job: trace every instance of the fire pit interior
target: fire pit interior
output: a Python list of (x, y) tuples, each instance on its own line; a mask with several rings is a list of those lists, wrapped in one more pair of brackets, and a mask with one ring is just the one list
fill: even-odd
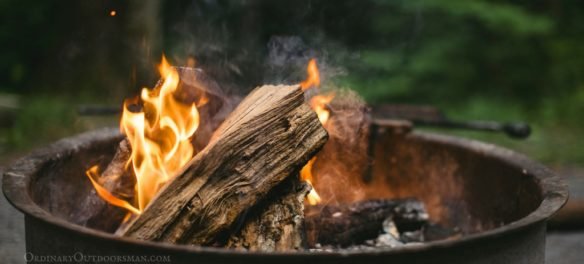
[[(545, 225), (544, 220), (562, 205), (567, 195), (564, 186), (546, 168), (530, 162), (522, 156), (487, 144), (430, 134), (414, 133), (395, 133), (393, 129), (378, 128), (379, 137), (375, 145), (375, 162), (373, 166), (371, 183), (388, 191), (376, 198), (394, 198), (417, 197), (426, 205), (431, 221), (448, 228), (460, 228), (461, 236), (448, 241), (437, 241), (411, 247), (378, 252), (366, 258), (362, 253), (324, 255), (334, 262), (348, 260), (376, 261), (372, 256), (384, 256), (402, 264), (412, 260), (432, 262), (434, 255), (456, 263), (485, 263), (482, 259), (492, 259), (519, 261), (526, 263), (542, 263)], [(81, 197), (89, 195), (93, 189), (90, 183), (78, 174), (91, 164), (107, 162), (113, 155), (122, 136), (114, 129), (93, 132), (62, 141), (19, 161), (5, 176), (4, 192), (15, 205), (26, 213), (27, 233), (27, 249), (39, 253), (83, 251), (114, 254), (124, 252), (173, 255), (178, 260), (224, 261), (245, 260), (251, 261), (272, 260), (276, 255), (265, 255), (261, 253), (247, 253), (244, 257), (230, 250), (204, 249), (194, 246), (166, 246), (133, 240), (129, 241), (101, 232), (97, 232), (74, 224), (85, 205), (79, 203)], [(308, 256), (298, 253), (291, 256), (283, 254), (282, 262), (291, 263)], [(455, 253), (463, 249), (468, 251), (462, 255)]]
[[(513, 164), (504, 163), (496, 158), (480, 152), (469, 154), (468, 150), (453, 146), (446, 147), (435, 141), (442, 138), (433, 135), (419, 134), (413, 136), (391, 134), (389, 130), (385, 130), (375, 146), (375, 164), (373, 168), (373, 179), (370, 184), (382, 189), (379, 195), (370, 198), (418, 198), (425, 204), (431, 220), (448, 228), (460, 229), (461, 235), (477, 233), (499, 227), (525, 217), (536, 209), (542, 202), (543, 194), (536, 178), (525, 168), (514, 167)], [(109, 129), (107, 139), (70, 152), (61, 153), (43, 165), (31, 181), (29, 192), (33, 201), (50, 214), (70, 222), (84, 221), (83, 216), (88, 205), (78, 202), (93, 193), (93, 188), (86, 178), (78, 176), (91, 164), (107, 162), (111, 159), (122, 136)], [(491, 146), (476, 144), (486, 151)], [(106, 221), (108, 214), (99, 217)]]

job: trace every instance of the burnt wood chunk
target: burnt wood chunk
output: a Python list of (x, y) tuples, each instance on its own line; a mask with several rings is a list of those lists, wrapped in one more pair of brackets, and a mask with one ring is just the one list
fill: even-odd
[(321, 125), (316, 115), (304, 101), (304, 95), (299, 86), (262, 86), (251, 92), (217, 129), (208, 145), (187, 164), (184, 170), (169, 182), (145, 210), (132, 222), (124, 232), (125, 236), (146, 240), (185, 244), (208, 245), (216, 242), (217, 235), (230, 229), (240, 214), (265, 198), (269, 191), (288, 177), (295, 176), (303, 165), (323, 146), (327, 139), (327, 133)]
[(242, 228), (231, 236), (227, 243), (227, 247), (232, 248), (273, 252), (274, 251), (282, 251), (299, 250), (305, 248), (304, 237), (304, 198), (312, 188), (305, 182), (301, 182), (298, 177), (290, 177), (280, 185), (273, 189), (265, 199), (242, 217), (245, 222)]
[[(135, 179), (131, 167), (129, 170), (127, 165), (131, 155), (131, 147), (128, 141), (124, 138), (120, 143), (111, 161), (98, 179), (94, 179), (105, 189), (116, 196), (123, 199), (128, 200), (133, 199)], [(87, 205), (82, 211), (83, 217), (87, 217), (85, 223), (82, 224), (89, 227), (109, 232), (115, 231), (124, 217), (128, 213), (124, 209), (114, 206), (106, 202), (96, 194), (85, 197)]]
[(376, 238), (382, 230), (382, 225), (384, 220), (391, 218), (401, 231), (400, 227), (409, 227), (415, 225), (420, 226), (428, 220), (428, 216), (423, 205), (420, 201), (413, 199), (400, 199), (398, 200), (371, 200), (349, 204), (333, 205), (320, 205), (308, 207), (305, 212), (305, 219), (307, 242), (309, 247), (313, 247), (318, 243), (322, 245), (348, 246), (358, 244), (370, 239)]

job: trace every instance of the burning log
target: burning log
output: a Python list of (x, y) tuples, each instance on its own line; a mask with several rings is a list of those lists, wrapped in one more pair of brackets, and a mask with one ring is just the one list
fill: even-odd
[[(131, 174), (132, 170), (127, 167), (128, 162), (131, 154), (131, 146), (127, 140), (120, 141), (120, 143), (114, 156), (108, 166), (100, 176), (97, 176), (97, 166), (87, 172), (92, 182), (97, 181), (101, 187), (111, 193), (115, 193), (120, 197), (129, 200), (133, 199), (133, 186), (135, 182)], [(111, 232), (115, 231), (118, 226), (127, 212), (120, 208), (107, 203), (96, 195), (91, 195), (86, 198), (87, 202), (93, 205), (84, 207), (88, 210), (82, 210), (82, 215), (87, 218), (83, 224), (89, 227)], [(102, 217), (106, 215), (109, 217)]]
[(238, 232), (231, 236), (226, 247), (251, 250), (272, 251), (298, 250), (305, 247), (304, 230), (304, 199), (311, 189), (310, 185), (305, 182), (301, 182), (297, 177), (290, 177), (289, 179), (272, 190), (265, 200), (259, 204), (246, 215), (244, 216), (247, 220), (243, 226)]
[(263, 86), (254, 90), (234, 111), (216, 131), (207, 147), (197, 154), (178, 175), (167, 184), (145, 210), (132, 222), (124, 232), (125, 236), (146, 240), (188, 244), (207, 245), (216, 242), (218, 235), (229, 230), (240, 215), (263, 199), (271, 190), (285, 179), (298, 173), (300, 169), (326, 142), (327, 134), (313, 111), (304, 102), (304, 95), (299, 86)]
[(376, 237), (382, 229), (382, 224), (386, 219), (391, 218), (395, 223), (399, 229), (409, 229), (413, 226), (419, 227), (428, 220), (428, 215), (425, 210), (424, 206), (420, 201), (413, 199), (404, 199), (402, 200), (370, 200), (351, 204), (333, 205), (318, 205), (308, 207), (305, 213), (305, 219), (307, 242), (310, 247), (314, 247), (318, 244), (326, 245), (347, 246), (361, 243), (368, 239), (372, 239)]

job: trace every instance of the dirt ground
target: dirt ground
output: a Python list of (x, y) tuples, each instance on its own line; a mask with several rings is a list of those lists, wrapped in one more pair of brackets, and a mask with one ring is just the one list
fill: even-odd
[(10, 205), (3, 195), (0, 199), (0, 263), (11, 264), (16, 264), (25, 263), (24, 258), (25, 251), (24, 228), (24, 216)]

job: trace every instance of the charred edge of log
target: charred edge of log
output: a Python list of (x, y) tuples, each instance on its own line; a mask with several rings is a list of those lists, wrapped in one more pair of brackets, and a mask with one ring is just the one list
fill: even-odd
[(415, 199), (400, 199), (396, 200), (370, 200), (351, 204), (316, 206), (308, 207), (305, 214), (305, 222), (306, 226), (307, 242), (310, 247), (313, 247), (317, 244), (326, 245), (335, 245), (343, 247), (364, 242), (366, 240), (375, 238), (379, 234), (382, 229), (382, 224), (385, 219), (392, 218), (395, 222), (398, 229), (401, 228), (417, 226), (421, 227), (428, 220), (428, 216), (422, 203)]
[[(126, 165), (131, 155), (131, 147), (127, 139), (123, 139), (119, 144), (115, 154), (106, 169), (101, 173), (101, 177), (97, 180), (103, 187), (120, 198), (128, 200), (133, 199), (133, 194), (135, 179), (132, 174), (132, 170), (127, 170)], [(96, 195), (88, 199), (93, 199), (92, 216), (87, 219), (85, 226), (109, 232), (115, 232), (124, 217), (128, 213), (124, 209), (114, 206), (108, 203)]]

